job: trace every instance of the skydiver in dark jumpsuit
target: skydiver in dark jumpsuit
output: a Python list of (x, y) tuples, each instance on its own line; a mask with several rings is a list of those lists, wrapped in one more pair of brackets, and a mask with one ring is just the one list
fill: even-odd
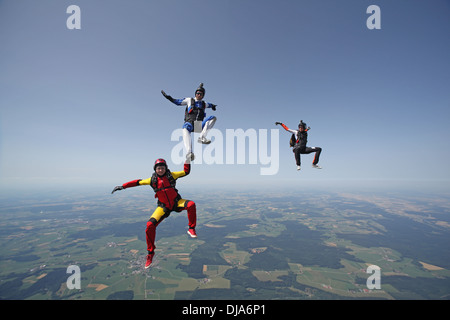
[(319, 159), (322, 149), (323, 148), (317, 147), (307, 147), (307, 138), (310, 127), (306, 127), (306, 123), (301, 120), (298, 126), (298, 130), (293, 130), (288, 128), (287, 126), (280, 122), (274, 123), (277, 125), (281, 125), (285, 130), (294, 134), (296, 138), (293, 148), (294, 153), (297, 166), (297, 170), (301, 170), (301, 165), (300, 154), (309, 154), (315, 152), (314, 161), (313, 159), (312, 167), (318, 169), (323, 168), (318, 165)]

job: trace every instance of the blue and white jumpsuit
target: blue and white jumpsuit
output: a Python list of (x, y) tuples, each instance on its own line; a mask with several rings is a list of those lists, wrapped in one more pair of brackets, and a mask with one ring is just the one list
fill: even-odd
[[(183, 99), (173, 99), (171, 102), (179, 106), (186, 106), (185, 118), (185, 122), (182, 127), (183, 129), (183, 139), (186, 150), (186, 154), (188, 155), (192, 153), (191, 136), (191, 132), (200, 132), (199, 142), (203, 143), (207, 143), (211, 142), (206, 139), (206, 136), (210, 129), (212, 129), (215, 123), (217, 118), (213, 116), (206, 117), (206, 113), (205, 112), (206, 108), (212, 108), (214, 105), (210, 103), (206, 102), (201, 99), (193, 98), (188, 97)], [(201, 127), (199, 126), (201, 121)]]

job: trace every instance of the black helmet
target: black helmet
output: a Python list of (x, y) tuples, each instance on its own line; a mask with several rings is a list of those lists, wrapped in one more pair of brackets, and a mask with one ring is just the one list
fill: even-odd
[(156, 171), (156, 167), (160, 165), (164, 165), (166, 168), (167, 170), (167, 164), (165, 160), (161, 158), (160, 158), (155, 161), (153, 169)]
[(199, 87), (196, 89), (195, 93), (200, 92), (198, 91), (202, 92), (203, 96), (205, 95), (205, 89), (203, 87), (203, 83), (200, 83)]
[(307, 127), (306, 123), (303, 122), (303, 120), (300, 120), (300, 122), (298, 126), (300, 128), (306, 129)]

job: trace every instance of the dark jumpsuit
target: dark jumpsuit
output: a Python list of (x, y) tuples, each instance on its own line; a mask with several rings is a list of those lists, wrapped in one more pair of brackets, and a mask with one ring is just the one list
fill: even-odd
[(296, 142), (293, 149), (297, 166), (301, 166), (300, 154), (309, 154), (313, 152), (315, 152), (314, 160), (313, 161), (313, 165), (317, 165), (319, 161), (320, 154), (322, 150), (320, 147), (307, 147), (307, 138), (308, 134), (307, 133), (308, 129), (306, 129), (302, 132), (299, 130), (295, 130), (289, 129), (286, 125), (282, 124), (281, 124), (284, 129), (289, 132), (293, 133), (297, 138)]

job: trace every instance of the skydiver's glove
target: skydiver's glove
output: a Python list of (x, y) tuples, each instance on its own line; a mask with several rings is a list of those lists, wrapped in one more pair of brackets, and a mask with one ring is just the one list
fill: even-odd
[(161, 89), (161, 92), (165, 98), (172, 102), (175, 100), (171, 97), (172, 96), (166, 94), (163, 89), (162, 91)]
[(122, 186), (116, 186), (111, 193), (112, 194), (117, 191), (122, 190), (125, 188)]
[(213, 111), (217, 111), (216, 110), (217, 105), (213, 104), (211, 104), (211, 107)]
[(275, 122), (275, 125), (282, 125), (282, 123), (280, 122)]

